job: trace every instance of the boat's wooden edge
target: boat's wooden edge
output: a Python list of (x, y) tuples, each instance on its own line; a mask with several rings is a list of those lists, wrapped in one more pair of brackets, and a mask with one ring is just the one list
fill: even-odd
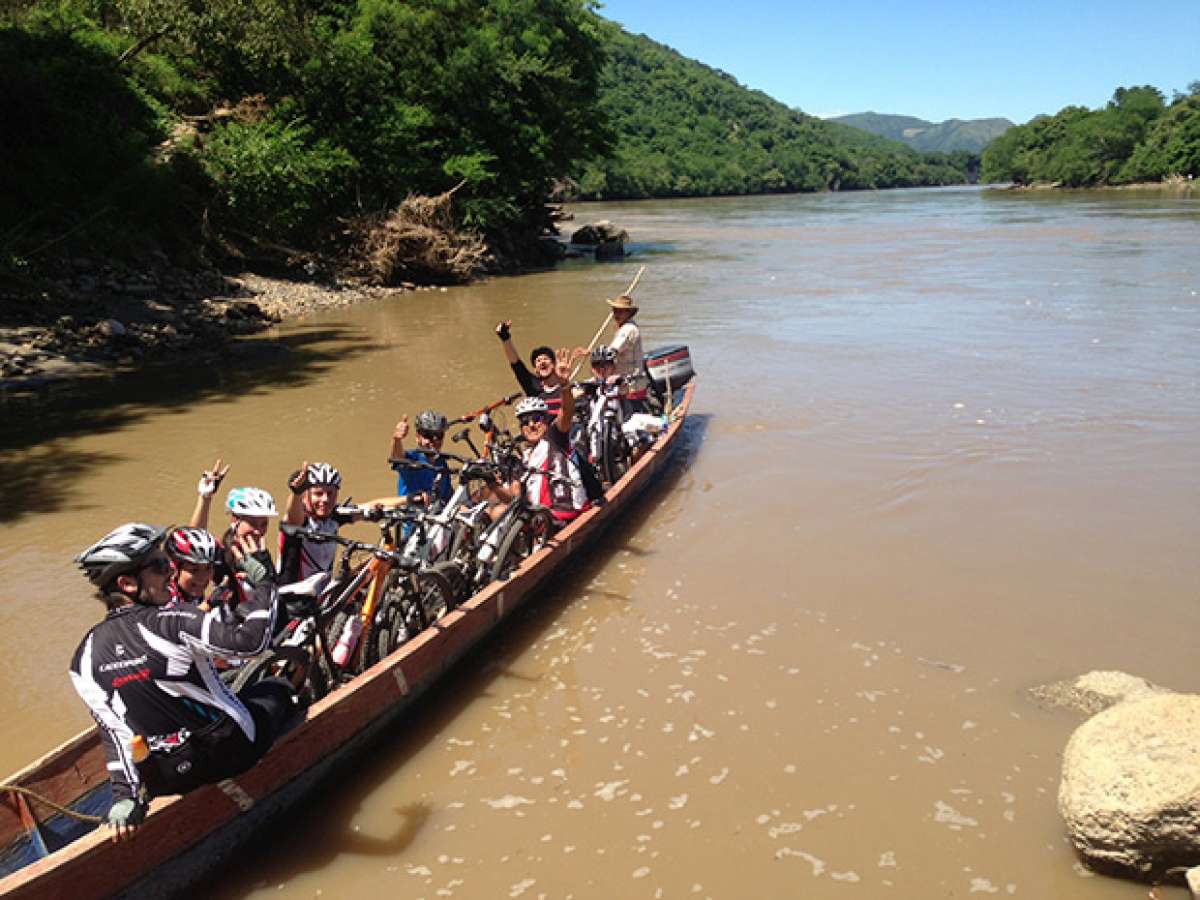
[[(354, 735), (395, 706), (401, 706), (433, 682), (479, 640), (523, 602), (531, 590), (571, 554), (580, 541), (604, 525), (647, 481), (673, 448), (690, 406), (696, 383), (694, 376), (686, 385), (665, 432), (610, 490), (606, 504), (590, 509), (556, 535), (547, 546), (524, 561), (506, 582), (493, 583), (344, 687), (311, 706), (304, 722), (285, 735), (253, 769), (231, 780), (199, 789), (188, 795), (155, 799), (145, 823), (132, 840), (114, 844), (105, 830), (99, 828), (53, 854), (0, 880), (0, 894), (7, 896), (71, 896), (73, 900), (106, 895), (126, 889), (137, 878), (188, 849), (262, 802), (292, 779), (341, 749)], [(54, 786), (48, 773), (80, 770), (74, 760), (99, 756), (101, 780), (107, 775), (94, 730), (79, 734), (8, 779), (11, 784)], [(77, 788), (75, 793), (51, 798), (65, 805), (84, 793)], [(38, 885), (38, 879), (54, 872), (55, 885)]]

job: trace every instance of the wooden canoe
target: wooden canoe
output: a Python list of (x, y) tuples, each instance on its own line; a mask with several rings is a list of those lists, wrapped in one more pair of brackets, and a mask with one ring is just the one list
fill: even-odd
[[(111, 842), (107, 829), (93, 828), (51, 811), (38, 801), (5, 791), (0, 797), (0, 870), (11, 872), (0, 880), (0, 894), (7, 898), (70, 898), (74, 900), (112, 896), (157, 897), (175, 895), (210, 871), (266, 822), (286, 809), (398, 717), (406, 707), (521, 604), (542, 581), (609, 522), (655, 477), (676, 445), (695, 387), (694, 379), (684, 387), (668, 428), (608, 493), (607, 503), (586, 512), (556, 535), (549, 544), (528, 558), (506, 581), (493, 583), (357, 678), (310, 707), (304, 721), (282, 737), (255, 767), (238, 777), (179, 796), (155, 798), (145, 822), (131, 840)], [(25, 787), (58, 804), (86, 813), (101, 814), (109, 807), (109, 792), (104, 756), (94, 729), (71, 739), (3, 783)]]

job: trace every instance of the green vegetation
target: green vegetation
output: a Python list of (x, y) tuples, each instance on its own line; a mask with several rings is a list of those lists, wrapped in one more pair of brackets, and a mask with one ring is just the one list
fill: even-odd
[(922, 155), (902, 145), (795, 111), (757, 91), (747, 90), (730, 76), (689, 59), (645, 37), (630, 35), (609, 22), (601, 29), (610, 61), (603, 71), (600, 105), (618, 139), (610, 155), (573, 168), (581, 195), (588, 198), (629, 198), (737, 194), (932, 185), (966, 182), (969, 156)]
[(936, 124), (914, 117), (867, 112), (837, 117), (831, 120), (906, 144), (921, 152), (937, 152), (950, 153), (960, 150), (979, 155), (987, 144), (1013, 126), (1012, 122), (1004, 118), (990, 118), (969, 120), (951, 119)]
[(1177, 94), (1168, 106), (1161, 92), (1150, 86), (1119, 88), (1103, 109), (1089, 110), (1083, 107), (1066, 107), (1053, 117), (1043, 116), (1007, 131), (984, 150), (982, 178), (991, 182), (1011, 181), (1018, 184), (1055, 183), (1065, 187), (1083, 187), (1163, 180), (1172, 176), (1200, 176), (1200, 81), (1191, 83), (1187, 94)]
[(0, 14), (0, 83), (4, 84), (0, 152), (0, 268), (11, 269), (75, 247), (125, 255), (150, 246), (200, 247), (202, 233), (244, 245), (280, 241), (306, 250), (336, 244), (345, 229), (341, 220), (393, 209), (410, 194), (438, 194), (462, 182), (454, 200), (459, 223), (495, 234), (536, 236), (545, 221), (544, 198), (552, 178), (607, 146), (595, 105), (603, 54), (589, 0), (35, 0), (5, 4)]

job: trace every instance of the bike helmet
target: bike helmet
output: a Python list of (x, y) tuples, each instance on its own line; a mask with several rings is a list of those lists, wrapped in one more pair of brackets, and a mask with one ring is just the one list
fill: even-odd
[(342, 479), (339, 470), (326, 463), (316, 463), (308, 465), (307, 472), (307, 486), (323, 486), (337, 488), (341, 487)]
[(432, 410), (426, 410), (417, 415), (415, 422), (416, 429), (421, 432), (428, 432), (440, 434), (444, 433), (448, 426), (447, 418), (443, 415)]
[(617, 354), (616, 351), (606, 345), (599, 345), (592, 350), (590, 357), (591, 364), (594, 366), (599, 365), (611, 365), (615, 363)]
[(274, 501), (271, 495), (264, 490), (252, 487), (242, 487), (231, 490), (228, 496), (226, 506), (227, 510), (234, 515), (253, 517), (273, 517), (278, 515)]
[(86, 576), (96, 587), (105, 588), (119, 575), (134, 572), (141, 568), (144, 561), (155, 552), (164, 533), (164, 528), (143, 523), (127, 523), (114, 530), (73, 558)]
[(526, 415), (535, 414), (545, 415), (549, 412), (549, 408), (545, 401), (539, 397), (526, 397), (517, 404), (515, 411), (518, 419)]
[(215, 564), (219, 557), (220, 549), (214, 536), (206, 530), (199, 528), (177, 527), (167, 532), (163, 545), (163, 549), (171, 560), (177, 563), (184, 562), (201, 565)]

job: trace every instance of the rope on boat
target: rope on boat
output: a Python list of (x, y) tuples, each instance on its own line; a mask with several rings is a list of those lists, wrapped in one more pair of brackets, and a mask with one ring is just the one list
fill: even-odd
[(60, 805), (37, 793), (27, 788), (16, 785), (2, 784), (0, 790), (1, 790), (29, 797), (44, 805), (49, 807), (62, 814), (86, 823), (99, 824), (103, 821), (103, 817), (81, 813)]

